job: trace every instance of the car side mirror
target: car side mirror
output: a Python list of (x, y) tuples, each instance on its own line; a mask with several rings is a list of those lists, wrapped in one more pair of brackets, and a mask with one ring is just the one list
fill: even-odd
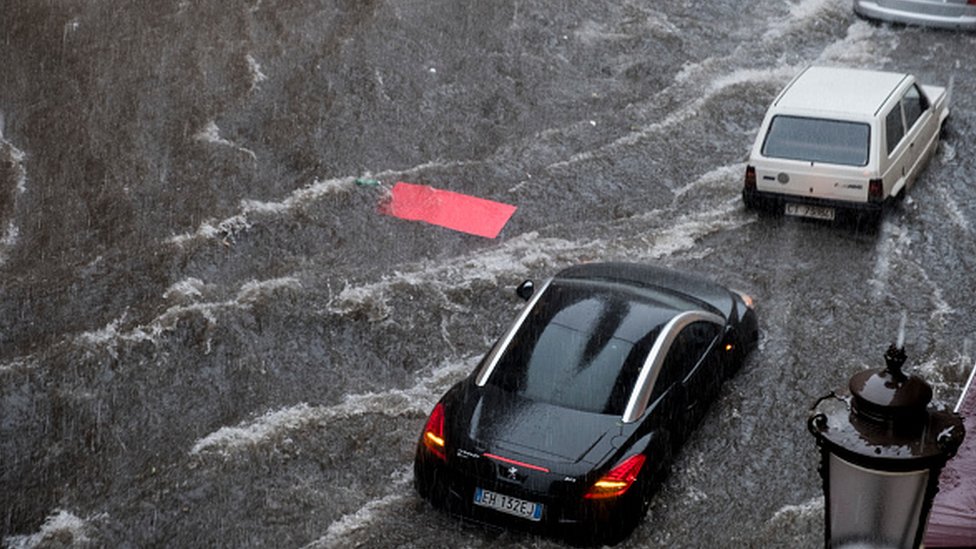
[(518, 286), (516, 290), (516, 294), (524, 300), (528, 301), (534, 292), (534, 284), (532, 280), (525, 280)]

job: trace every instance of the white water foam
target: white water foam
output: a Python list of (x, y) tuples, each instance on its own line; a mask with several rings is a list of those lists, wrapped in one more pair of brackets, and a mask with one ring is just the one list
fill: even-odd
[(321, 549), (337, 547), (346, 547), (358, 545), (348, 539), (355, 534), (367, 528), (379, 514), (388, 509), (400, 507), (410, 497), (404, 489), (413, 480), (412, 471), (408, 466), (391, 474), (391, 486), (393, 492), (379, 499), (369, 501), (362, 507), (353, 513), (345, 515), (331, 524), (323, 537), (306, 545), (303, 549)]
[(392, 389), (384, 392), (346, 395), (340, 403), (332, 406), (311, 406), (305, 403), (278, 410), (268, 412), (253, 421), (242, 423), (234, 427), (224, 427), (197, 441), (191, 449), (190, 454), (210, 452), (225, 456), (237, 451), (273, 440), (286, 433), (314, 423), (324, 423), (369, 414), (381, 414), (392, 417), (417, 415), (422, 416), (428, 413), (443, 392), (470, 372), (481, 356), (470, 356), (460, 360), (448, 362), (426, 374), (419, 374), (419, 380), (414, 386), (404, 389)]
[(324, 196), (341, 191), (351, 189), (355, 178), (345, 178), (322, 181), (316, 179), (310, 184), (293, 192), (285, 199), (279, 202), (267, 202), (244, 199), (240, 202), (239, 213), (221, 221), (209, 220), (202, 223), (194, 233), (182, 234), (171, 237), (165, 242), (180, 245), (198, 239), (222, 238), (227, 239), (232, 237), (251, 228), (250, 214), (279, 215), (287, 213), (301, 206), (307, 205)]
[(38, 366), (37, 360), (30, 357), (18, 357), (0, 364), (0, 373), (17, 369), (32, 369)]
[(770, 523), (779, 523), (783, 521), (788, 521), (792, 522), (797, 517), (807, 517), (821, 513), (824, 508), (824, 496), (817, 496), (802, 503), (794, 505), (786, 505), (776, 511), (768, 521)]
[(943, 203), (945, 211), (949, 214), (948, 216), (952, 223), (969, 233), (971, 229), (971, 225), (959, 205), (953, 193), (949, 192), (948, 188), (944, 184), (937, 187), (936, 193)]
[(898, 42), (898, 36), (881, 28), (864, 21), (855, 21), (849, 28), (845, 38), (826, 47), (817, 61), (821, 63), (840, 64), (857, 68), (882, 67), (891, 61), (888, 54), (896, 49)]
[(90, 537), (92, 528), (90, 521), (104, 518), (108, 515), (102, 514), (84, 520), (67, 511), (58, 509), (54, 514), (48, 516), (38, 532), (32, 535), (24, 536), (9, 536), (4, 541), (5, 549), (31, 549), (45, 547), (84, 547), (89, 546), (93, 543)]
[[(173, 306), (146, 324), (137, 326), (123, 332), (119, 329), (125, 322), (125, 315), (112, 321), (100, 330), (81, 333), (74, 339), (78, 343), (89, 347), (98, 348), (106, 347), (113, 357), (116, 352), (115, 347), (118, 343), (148, 341), (156, 344), (164, 333), (174, 328), (178, 320), (188, 314), (200, 314), (212, 325), (217, 323), (217, 313), (227, 309), (247, 309), (264, 298), (272, 298), (274, 293), (283, 289), (300, 290), (302, 286), (296, 277), (283, 277), (261, 281), (251, 281), (243, 284), (233, 299), (220, 302), (207, 302)], [(205, 345), (209, 353), (210, 343), (209, 338)]]
[(872, 278), (867, 281), (872, 289), (871, 295), (873, 299), (878, 300), (888, 291), (890, 269), (892, 260), (903, 256), (912, 243), (907, 230), (891, 222), (883, 220), (879, 231), (878, 240), (880, 244), (877, 250), (875, 264), (873, 269)]
[(798, 2), (784, 2), (788, 7), (788, 12), (783, 18), (774, 14), (765, 23), (766, 28), (763, 32), (759, 33), (764, 43), (778, 42), (786, 35), (792, 32), (803, 29), (832, 12), (836, 13), (842, 10), (849, 9), (849, 3), (844, 0), (802, 0)]
[(239, 146), (233, 142), (221, 137), (219, 128), (214, 120), (210, 120), (194, 137), (196, 140), (219, 145), (231, 147), (250, 156), (253, 160), (257, 160), (256, 154), (252, 150)]
[(246, 60), (251, 78), (251, 90), (257, 88), (260, 83), (268, 79), (268, 77), (262, 72), (260, 64), (257, 61), (251, 54), (246, 54)]
[(673, 90), (676, 95), (688, 95), (673, 88), (680, 86), (693, 85), (692, 80), (702, 80), (703, 90), (691, 94), (697, 99), (686, 103), (663, 119), (643, 126), (607, 144), (594, 149), (574, 154), (568, 159), (550, 164), (547, 169), (567, 168), (575, 164), (593, 159), (600, 155), (611, 153), (619, 149), (632, 146), (644, 139), (655, 134), (667, 132), (670, 128), (681, 125), (689, 119), (699, 115), (701, 110), (710, 100), (730, 87), (750, 82), (766, 82), (772, 79), (787, 81), (796, 73), (796, 69), (785, 66), (772, 69), (742, 69), (723, 76), (712, 74), (705, 69), (713, 65), (719, 65), (725, 61), (713, 59), (706, 63), (686, 65), (676, 76), (673, 84), (660, 93), (666, 95)]
[[(16, 217), (18, 207), (19, 197), (27, 191), (27, 173), (25, 165), (26, 154), (4, 138), (4, 117), (0, 111), (0, 153), (4, 153), (15, 172), (15, 191), (13, 200), (12, 217)], [(10, 219), (0, 239), (0, 267), (7, 262), (9, 253), (19, 240), (20, 230), (14, 219)]]
[(202, 297), (206, 284), (200, 279), (194, 277), (190, 277), (170, 286), (163, 294), (163, 298), (168, 300), (172, 299), (183, 300), (196, 300)]

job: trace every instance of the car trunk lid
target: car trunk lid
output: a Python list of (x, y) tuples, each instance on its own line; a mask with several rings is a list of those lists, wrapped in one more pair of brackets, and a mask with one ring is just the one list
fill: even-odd
[(576, 410), (522, 398), (488, 387), (472, 409), (469, 430), (469, 437), (486, 451), (504, 454), (508, 456), (554, 463), (596, 463), (610, 451), (609, 442), (617, 430), (618, 417)]

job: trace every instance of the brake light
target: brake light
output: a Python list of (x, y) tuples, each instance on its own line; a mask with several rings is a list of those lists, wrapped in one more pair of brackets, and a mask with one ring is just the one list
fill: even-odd
[(423, 435), (423, 443), (432, 453), (442, 460), (446, 461), (444, 429), (444, 409), (442, 403), (438, 403), (434, 408), (429, 417), (424, 428)]
[(636, 454), (626, 459), (597, 481), (584, 496), (587, 499), (603, 499), (621, 496), (634, 484), (647, 457), (642, 454)]
[(745, 175), (744, 185), (746, 189), (753, 190), (757, 189), (755, 167), (747, 164)]
[(551, 471), (548, 468), (520, 461), (486, 452), (482, 455), (488, 458), (512, 465), (518, 466), (533, 470), (547, 473)]
[(868, 198), (870, 202), (881, 202), (883, 199), (883, 179), (870, 179), (868, 187)]

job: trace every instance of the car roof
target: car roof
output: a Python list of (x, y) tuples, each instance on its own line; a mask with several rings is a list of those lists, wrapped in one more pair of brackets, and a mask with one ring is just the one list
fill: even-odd
[(727, 318), (732, 301), (728, 289), (710, 280), (688, 273), (645, 264), (622, 262), (599, 262), (579, 264), (565, 269), (556, 274), (552, 281), (567, 280), (576, 280), (588, 285), (617, 285), (634, 295), (654, 302), (663, 309), (669, 309), (676, 313), (691, 310), (702, 310), (720, 313)]
[[(570, 311), (574, 314), (560, 314), (558, 323), (583, 334), (591, 334), (595, 332), (604, 332), (631, 343), (635, 343), (658, 331), (675, 316), (687, 310), (701, 310), (700, 306), (676, 296), (606, 280), (559, 279), (555, 278), (546, 290), (546, 301), (564, 311)], [(572, 306), (564, 308), (567, 303), (572, 303)]]
[(786, 110), (810, 110), (873, 117), (896, 89), (909, 75), (902, 73), (834, 67), (811, 66), (798, 75), (781, 93), (774, 103), (774, 108)]

